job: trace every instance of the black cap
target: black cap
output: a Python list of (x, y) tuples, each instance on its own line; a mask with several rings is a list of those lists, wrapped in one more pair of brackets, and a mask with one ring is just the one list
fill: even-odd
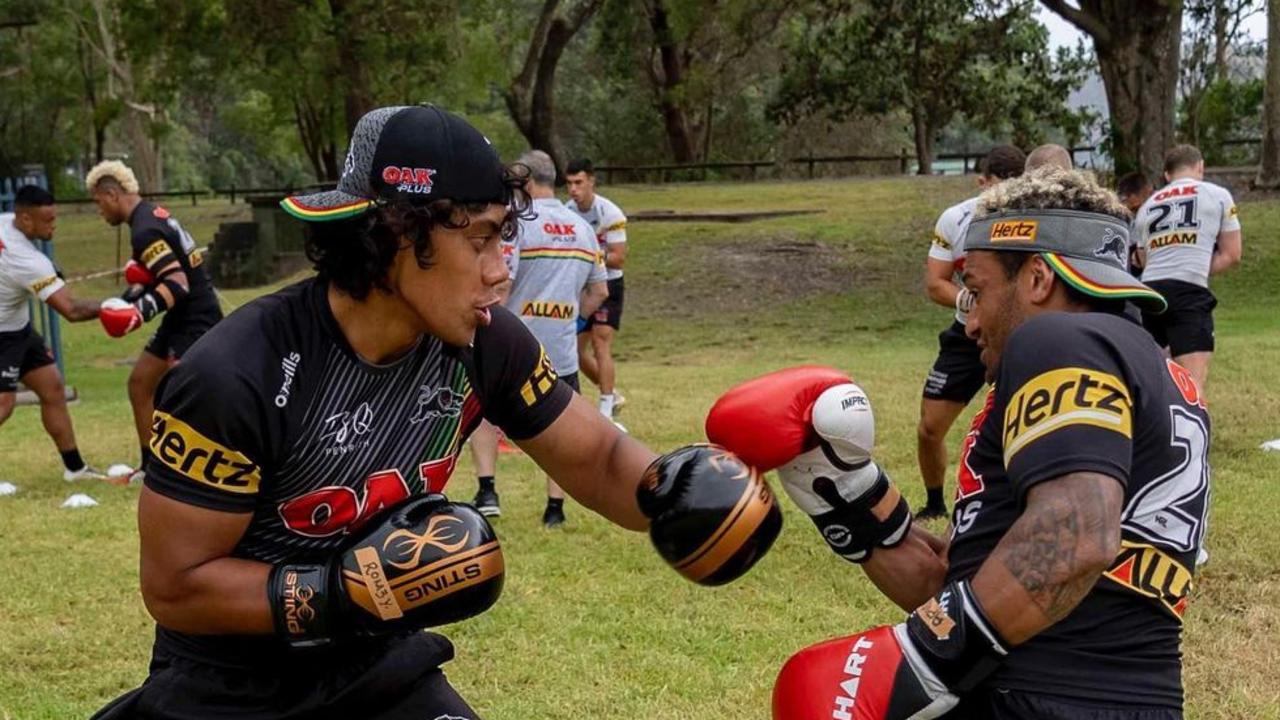
[(486, 137), (460, 117), (431, 105), (382, 107), (368, 113), (359, 120), (350, 142), (342, 174), (336, 190), (285, 198), (280, 204), (285, 211), (301, 220), (317, 222), (348, 218), (364, 212), (374, 205), (398, 199), (423, 203), (444, 199), (467, 203), (507, 203), (509, 192), (503, 180), (504, 170), (498, 154)]

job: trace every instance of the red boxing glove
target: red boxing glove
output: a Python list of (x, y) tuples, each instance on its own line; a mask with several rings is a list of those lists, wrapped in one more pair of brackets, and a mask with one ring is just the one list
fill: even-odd
[(109, 298), (101, 302), (99, 314), (99, 319), (105, 331), (109, 336), (117, 338), (122, 337), (142, 326), (144, 320), (142, 314), (136, 306), (118, 298)]
[(155, 276), (143, 265), (131, 259), (124, 268), (124, 278), (127, 284), (132, 285), (141, 285), (148, 288), (155, 284)]
[(833, 368), (821, 366), (802, 366), (777, 371), (745, 382), (730, 389), (713, 405), (707, 416), (705, 428), (709, 441), (727, 448), (762, 473), (779, 467), (818, 445), (818, 437), (812, 427), (812, 408), (819, 395), (832, 386), (852, 382), (847, 374)]
[(878, 627), (858, 634), (813, 645), (793, 655), (784, 665), (773, 688), (772, 720), (926, 720), (939, 717), (957, 706), (958, 694), (973, 689), (995, 671), (1007, 653), (1002, 640), (991, 627), (964, 580), (949, 585), (899, 625)]

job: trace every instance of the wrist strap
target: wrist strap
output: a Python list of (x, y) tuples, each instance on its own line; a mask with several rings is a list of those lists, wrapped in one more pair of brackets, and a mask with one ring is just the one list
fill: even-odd
[(281, 564), (273, 567), (268, 582), (268, 595), (271, 606), (276, 633), (294, 647), (314, 647), (331, 643), (334, 628), (330, 626), (329, 609), (329, 571), (327, 566), (312, 564)]
[(878, 474), (871, 488), (858, 498), (851, 500), (843, 499), (831, 478), (819, 477), (813, 481), (813, 492), (835, 509), (811, 518), (834, 553), (859, 565), (867, 561), (876, 547), (893, 547), (901, 543), (907, 535), (912, 522), (912, 515), (906, 501), (885, 473), (874, 462), (857, 471), (870, 471)]
[(946, 585), (939, 594), (917, 609), (907, 620), (907, 632), (914, 648), (927, 666), (951, 691), (960, 692), (971, 690), (993, 673), (1008, 655), (1007, 644), (987, 618), (966, 579)]

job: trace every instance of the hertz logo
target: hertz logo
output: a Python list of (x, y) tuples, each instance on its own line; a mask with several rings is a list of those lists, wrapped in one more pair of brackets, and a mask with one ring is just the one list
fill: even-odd
[(31, 285), (31, 291), (37, 295), (42, 291), (56, 283), (59, 279), (56, 274), (37, 281)]
[(141, 255), (140, 262), (149, 268), (159, 259), (170, 252), (169, 245), (163, 240), (157, 240), (147, 247)]
[(1181, 622), (1184, 615), (1192, 587), (1192, 573), (1180, 563), (1151, 545), (1122, 541), (1121, 549), (1111, 567), (1103, 575), (1136, 593), (1157, 600)]
[(933, 237), (933, 244), (943, 249), (948, 250), (952, 249), (951, 243), (946, 240), (941, 234), (935, 233)]
[(544, 349), (540, 347), (540, 359), (521, 389), (521, 397), (527, 407), (532, 407), (552, 390), (558, 378)]
[(150, 449), (154, 456), (169, 468), (183, 476), (226, 492), (241, 494), (255, 494), (258, 490), (260, 479), (260, 468), (242, 454), (212, 441), (184, 422), (158, 410), (153, 413), (152, 435)]
[(1014, 220), (1010, 221), (999, 221), (992, 224), (990, 231), (989, 238), (991, 242), (1035, 242), (1038, 230), (1038, 221), (1032, 220)]
[(576, 318), (577, 314), (576, 308), (573, 304), (544, 301), (526, 301), (521, 308), (521, 315), (527, 317), (536, 317), (571, 320)]
[(1194, 245), (1197, 241), (1197, 234), (1193, 232), (1188, 232), (1184, 233), (1174, 233), (1165, 235), (1152, 239), (1149, 244), (1151, 250), (1174, 245)]
[(1006, 468), (1020, 450), (1036, 440), (1060, 429), (1075, 425), (1089, 425), (1117, 432), (1127, 437), (1132, 437), (1132, 402), (1127, 385), (1113, 375), (1093, 369), (1070, 367), (1052, 370), (1037, 376), (1026, 383), (1011, 397), (1004, 416), (1003, 445)]

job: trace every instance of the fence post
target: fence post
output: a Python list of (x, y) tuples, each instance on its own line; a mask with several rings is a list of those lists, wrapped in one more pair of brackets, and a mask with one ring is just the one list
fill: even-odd
[(807, 171), (809, 179), (813, 179), (815, 174), (815, 161), (811, 152), (807, 159)]
[(906, 148), (900, 148), (900, 155), (899, 160), (900, 174), (905, 175), (908, 171), (908, 157)]
[(229, 192), (230, 200), (230, 204), (234, 206), (236, 199), (236, 186), (233, 182), (230, 186), (230, 194)]
[(189, 186), (189, 190), (193, 207), (198, 205), (197, 199), (196, 192), (194, 188)]

